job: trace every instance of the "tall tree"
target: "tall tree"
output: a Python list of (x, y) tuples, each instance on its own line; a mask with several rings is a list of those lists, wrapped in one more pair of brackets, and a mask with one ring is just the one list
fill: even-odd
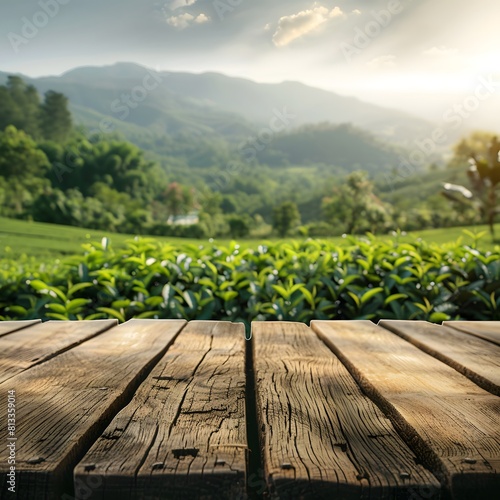
[(375, 232), (386, 227), (391, 222), (391, 215), (388, 206), (383, 203), (373, 192), (373, 184), (367, 177), (366, 173), (361, 171), (357, 171), (352, 173), (348, 176), (345, 184), (335, 188), (332, 196), (324, 199), (322, 205), (324, 216), (328, 222), (336, 226), (341, 225), (346, 233), (350, 234), (368, 231)]
[(273, 209), (273, 229), (275, 229), (281, 237), (285, 237), (292, 228), (300, 223), (300, 214), (296, 203), (288, 201), (290, 202), (285, 202)]
[(49, 167), (48, 159), (31, 137), (22, 131), (18, 131), (14, 126), (10, 125), (2, 133), (0, 130), (0, 181), (5, 187), (5, 196), (2, 213), (8, 213), (11, 209), (16, 216), (22, 213), (24, 206), (43, 186), (43, 179)]
[(0, 176), (7, 178), (14, 178), (21, 182), (24, 178), (37, 177), (43, 177), (49, 167), (49, 163), (46, 156), (43, 151), (39, 149), (35, 141), (24, 132), (11, 125), (6, 128), (4, 132), (0, 132)]
[(18, 76), (9, 76), (6, 86), (0, 86), (0, 130), (4, 130), (9, 125), (14, 125), (18, 130), (23, 130), (33, 137), (38, 137), (40, 133), (39, 115), (40, 107), (40, 101), (38, 93), (34, 86), (28, 85)]
[(48, 91), (45, 95), (45, 100), (41, 107), (41, 125), (42, 133), (45, 139), (52, 140), (58, 142), (64, 142), (68, 137), (72, 127), (72, 122), (71, 115), (68, 109), (68, 98), (62, 94), (52, 91)]

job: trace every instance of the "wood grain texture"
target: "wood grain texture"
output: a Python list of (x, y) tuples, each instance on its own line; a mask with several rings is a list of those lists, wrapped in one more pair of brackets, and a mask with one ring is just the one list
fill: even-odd
[(307, 326), (296, 323), (254, 323), (252, 327), (254, 348), (254, 361), (257, 413), (265, 473), (272, 495), (281, 499), (312, 499), (409, 498), (424, 491), (432, 498), (440, 497), (440, 484), (428, 471), (416, 463), (416, 457), (398, 435), (391, 423), (370, 399), (363, 395), (358, 385), (339, 360), (317, 337)]
[(10, 379), (17, 374), (43, 362), (88, 340), (118, 324), (118, 320), (113, 319), (109, 320), (83, 321), (50, 321), (32, 326), (15, 332), (0, 338), (0, 351), (2, 355), (0, 359), (0, 383)]
[(484, 389), (500, 397), (500, 347), (471, 335), (447, 327), (420, 321), (387, 321), (383, 320), (378, 325), (395, 333), (425, 352), (447, 364), (461, 373)]
[(479, 321), (475, 322), (463, 321), (444, 321), (443, 325), (460, 330), (466, 333), (471, 334), (500, 346), (500, 321)]
[(23, 321), (0, 321), (0, 337), (16, 331), (25, 328), (32, 326), (36, 324), (41, 323), (41, 320), (25, 320)]
[(84, 484), (89, 482), (100, 483), (89, 498), (130, 499), (142, 498), (155, 499), (208, 499), (244, 498), (247, 445), (245, 408), (245, 332), (243, 324), (194, 321), (188, 325), (139, 388), (132, 401), (114, 419), (75, 469), (75, 482)]
[[(165, 352), (186, 321), (133, 320), (115, 327), (92, 339), (43, 363), (17, 375), (0, 385), (0, 396), (3, 400), (10, 389), (16, 390), (17, 448), (17, 499), (60, 499), (66, 478), (72, 478), (72, 469), (120, 409), (128, 403), (139, 384)], [(3, 460), (0, 464), (0, 476), (2, 480), (0, 498), (12, 498), (6, 490), (5, 476), (7, 463)], [(0, 422), (6, 422), (6, 405), (0, 405)], [(6, 428), (2, 425), (0, 429), (0, 442), (6, 443)]]
[(340, 321), (336, 322), (312, 321), (312, 327), (349, 369), (363, 389), (390, 417), (412, 448), (418, 453), (419, 459), (444, 480), (448, 490), (454, 498), (494, 498), (500, 490), (500, 399), (480, 388), (455, 370), (424, 352), (398, 336), (368, 321)]

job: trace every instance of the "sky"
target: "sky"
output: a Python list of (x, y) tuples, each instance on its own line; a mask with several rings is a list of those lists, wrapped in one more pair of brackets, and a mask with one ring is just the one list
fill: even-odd
[[(196, 72), (213, 71), (263, 82), (296, 81), (384, 105), (402, 109), (430, 118), (441, 116), (447, 108), (473, 95), (482, 78), (500, 82), (500, 0), (321, 0), (316, 2), (297, 0), (0, 0), (0, 70), (25, 74), (29, 76), (56, 75), (79, 66), (112, 64), (119, 61), (134, 62), (159, 70)], [(496, 85), (496, 93), (482, 111), (485, 116), (489, 108), (500, 110), (500, 85)]]

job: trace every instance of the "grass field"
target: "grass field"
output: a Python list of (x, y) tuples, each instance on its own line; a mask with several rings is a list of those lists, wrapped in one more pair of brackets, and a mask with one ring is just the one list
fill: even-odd
[[(115, 248), (121, 247), (127, 239), (133, 239), (135, 235), (111, 233), (107, 232), (66, 226), (9, 219), (0, 217), (0, 258), (10, 258), (15, 259), (23, 255), (45, 260), (81, 253), (83, 243), (94, 241), (99, 241), (104, 237), (108, 237)], [(433, 242), (441, 245), (454, 242), (462, 236), (464, 244), (473, 244), (473, 238), (464, 234), (463, 229), (476, 233), (488, 230), (485, 226), (462, 228), (436, 229), (411, 233), (400, 237), (400, 241), (410, 241), (416, 237), (420, 237), (429, 243)], [(191, 243), (200, 244), (200, 240), (194, 240), (166, 237), (154, 237), (160, 241), (183, 244)], [(478, 243), (478, 248), (485, 250), (494, 250), (495, 245), (487, 233)], [(262, 241), (254, 239), (241, 241), (242, 246), (259, 243)], [(326, 238), (335, 243), (343, 243), (344, 238)], [(222, 245), (230, 240), (217, 240)], [(500, 235), (500, 223), (495, 228)]]

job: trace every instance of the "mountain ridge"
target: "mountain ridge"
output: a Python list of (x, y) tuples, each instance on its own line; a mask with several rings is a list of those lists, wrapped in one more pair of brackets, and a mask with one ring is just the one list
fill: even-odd
[[(260, 83), (241, 77), (227, 76), (216, 72), (192, 73), (186, 72), (158, 71), (133, 63), (121, 63), (105, 66), (87, 66), (75, 68), (57, 76), (48, 76), (33, 78), (20, 75), (42, 93), (50, 89), (65, 93), (73, 105), (89, 107), (106, 117), (117, 118), (110, 107), (117, 99), (139, 87), (145, 88), (144, 81), (151, 83), (156, 79), (159, 83), (139, 104), (149, 112), (130, 113), (130, 122), (144, 127), (143, 117), (149, 113), (151, 119), (160, 111), (169, 114), (181, 113), (191, 125), (179, 124), (165, 127), (165, 133), (176, 133), (191, 128), (195, 131), (199, 128), (192, 123), (205, 124), (210, 128), (213, 121), (230, 119), (236, 120), (246, 133), (263, 126), (272, 118), (274, 109), (287, 109), (296, 116), (293, 127), (326, 121), (335, 124), (349, 123), (366, 130), (386, 141), (401, 145), (408, 145), (414, 138), (425, 134), (431, 127), (430, 123), (405, 112), (368, 103), (351, 96), (344, 96), (295, 81), (286, 81), (279, 83)], [(91, 125), (76, 110), (75, 121), (81, 120), (87, 126)], [(0, 79), (5, 81), (8, 73), (0, 71)]]

